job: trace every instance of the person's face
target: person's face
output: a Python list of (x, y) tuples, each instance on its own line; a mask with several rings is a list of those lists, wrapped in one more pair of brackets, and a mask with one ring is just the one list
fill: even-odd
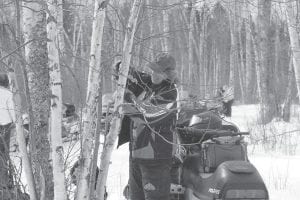
[(155, 84), (160, 84), (165, 78), (166, 80), (166, 75), (164, 73), (160, 73), (152, 71), (151, 78), (152, 82)]

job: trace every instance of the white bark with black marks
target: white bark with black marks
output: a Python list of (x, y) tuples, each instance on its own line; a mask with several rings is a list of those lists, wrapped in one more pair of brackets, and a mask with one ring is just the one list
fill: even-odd
[(50, 116), (50, 136), (51, 152), (53, 169), (54, 193), (54, 200), (67, 200), (64, 169), (64, 155), (62, 137), (62, 85), (60, 65), (59, 52), (59, 31), (57, 22), (59, 10), (59, 5), (62, 3), (57, 0), (48, 0), (47, 3), (48, 8), (47, 21), (47, 38), (48, 60), (50, 80), (51, 97)]
[(24, 133), (24, 129), (22, 125), (23, 119), (22, 121), (21, 104), (21, 98), (19, 89), (15, 73), (14, 72), (10, 72), (9, 74), (11, 82), (11, 88), (13, 93), (14, 111), (15, 109), (16, 121), (15, 125), (16, 127), (16, 138), (21, 157), (22, 157), (22, 162), (24, 167), (25, 175), (29, 192), (30, 198), (32, 200), (37, 200), (37, 196), (35, 188), (35, 184), (34, 180), (32, 167), (31, 164), (27, 150)]
[(99, 0), (96, 0), (95, 3), (93, 25), (90, 56), (89, 67), (88, 86), (87, 90), (86, 107), (86, 112), (84, 118), (83, 138), (82, 143), (82, 148), (80, 162), (80, 173), (78, 186), (77, 191), (77, 200), (86, 200), (90, 199), (90, 187), (95, 187), (90, 185), (89, 184), (89, 180), (92, 157), (92, 152), (94, 143), (93, 138), (94, 132), (93, 125), (97, 102), (98, 95), (99, 84), (103, 84), (100, 82), (101, 72), (101, 55), (102, 43), (104, 24), (106, 16), (106, 8), (109, 1), (107, 0), (103, 1)]
[[(114, 113), (122, 113), (122, 108), (121, 106), (124, 102), (124, 97), (127, 78), (128, 73), (132, 55), (133, 44), (139, 12), (143, 0), (135, 0), (133, 4), (130, 16), (126, 30), (126, 33), (124, 42), (123, 55), (120, 70), (120, 74), (118, 82), (118, 86), (115, 101), (114, 109)], [(101, 155), (101, 163), (97, 182), (96, 199), (104, 200), (105, 188), (109, 166), (109, 164), (114, 146), (121, 127), (121, 115), (115, 115), (112, 120), (109, 132), (106, 139), (106, 143), (104, 144), (103, 151)]]

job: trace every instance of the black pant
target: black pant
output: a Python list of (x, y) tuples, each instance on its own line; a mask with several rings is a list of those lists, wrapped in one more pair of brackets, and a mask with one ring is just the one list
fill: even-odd
[(4, 125), (0, 125), (0, 156), (8, 155), (9, 153), (10, 136), (11, 134), (10, 135), (12, 124), (10, 123), (11, 124)]
[(9, 169), (8, 165), (9, 157), (9, 149), (10, 139), (11, 125), (13, 124), (9, 124), (5, 125), (0, 125), (0, 190), (2, 190), (2, 188), (6, 188), (8, 186), (9, 178), (8, 169)]
[(129, 187), (130, 195), (130, 200), (169, 200), (170, 189), (171, 179), (171, 161), (165, 160), (144, 162), (134, 161), (130, 161)]

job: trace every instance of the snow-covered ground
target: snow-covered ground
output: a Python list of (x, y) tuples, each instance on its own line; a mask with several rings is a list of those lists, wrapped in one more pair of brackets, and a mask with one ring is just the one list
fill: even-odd
[[(283, 200), (287, 199), (292, 200), (300, 200), (300, 175), (299, 171), (300, 161), (300, 124), (299, 115), (300, 117), (299, 107), (294, 106), (291, 108), (292, 112), (292, 118), (290, 123), (274, 120), (266, 126), (262, 126), (258, 124), (258, 106), (254, 105), (249, 105), (247, 106), (241, 106), (233, 107), (233, 116), (231, 120), (237, 124), (243, 131), (251, 131), (251, 134), (254, 135), (255, 139), (261, 139), (257, 145), (251, 144), (248, 146), (249, 158), (259, 171), (263, 178), (269, 191), (270, 200)], [(267, 144), (261, 145), (263, 136), (265, 134)]]
[[(248, 150), (250, 161), (255, 165), (262, 176), (267, 186), (270, 196), (270, 200), (283, 200), (287, 199), (292, 200), (300, 200), (300, 175), (299, 171), (300, 161), (300, 149), (298, 144), (300, 144), (300, 107), (292, 107), (292, 114), (293, 117), (290, 123), (275, 120), (266, 126), (259, 125), (258, 120), (258, 105), (233, 106), (233, 116), (227, 121), (231, 121), (238, 125), (241, 131), (251, 131), (251, 137), (247, 137), (246, 139), (249, 143)], [(107, 183), (108, 194), (109, 192), (108, 200), (125, 200), (122, 193), (124, 187), (127, 183), (128, 179), (128, 160), (129, 156), (128, 147), (128, 143), (113, 152)], [(69, 142), (65, 143), (64, 147), (69, 167), (74, 162), (79, 154), (79, 141), (75, 142)], [(263, 140), (265, 144), (262, 146)], [(67, 170), (67, 175), (69, 170)]]

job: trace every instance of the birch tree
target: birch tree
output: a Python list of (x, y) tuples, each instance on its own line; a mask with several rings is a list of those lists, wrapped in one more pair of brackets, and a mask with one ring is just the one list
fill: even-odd
[[(19, 62), (15, 61), (11, 62), (12, 60), (9, 56), (8, 58), (13, 67), (14, 68), (9, 69), (10, 88), (13, 94), (13, 102), (15, 114), (16, 139), (18, 146), (19, 151), (21, 156), (28, 188), (31, 200), (37, 200), (36, 190), (35, 189), (35, 185), (32, 168), (29, 156), (27, 150), (26, 146), (23, 126), (22, 122), (23, 122), (22, 118), (21, 93), (17, 80), (16, 75), (16, 69)], [(21, 44), (17, 41), (12, 41), (13, 33), (9, 30), (7, 30), (4, 25), (1, 34), (1, 36), (7, 38), (0, 38), (0, 45), (3, 49), (8, 46), (2, 43), (4, 39), (8, 43), (10, 47), (17, 45), (19, 46)], [(17, 16), (16, 33), (17, 38), (20, 38), (20, 25), (18, 22), (20, 18), (19, 13), (19, 5), (17, 0), (16, 2), (16, 14)], [(0, 10), (0, 25), (9, 24), (6, 17)], [(6, 179), (3, 175), (1, 178)], [(8, 33), (8, 35), (4, 33)], [(1, 55), (1, 50), (0, 53)]]
[[(134, 35), (136, 28), (140, 7), (144, 0), (135, 0), (133, 4), (126, 31), (123, 48), (123, 53), (120, 70), (120, 74), (118, 82), (118, 86), (115, 101), (114, 109), (114, 113), (122, 113), (122, 109), (121, 105), (123, 104), (124, 100), (124, 96), (127, 79), (127, 77), (129, 70), (129, 66), (131, 61), (133, 45)], [(104, 145), (101, 157), (101, 163), (97, 183), (96, 198), (100, 200), (104, 200), (105, 187), (111, 156), (114, 146), (115, 142), (120, 131), (121, 125), (121, 115), (116, 115), (112, 120), (109, 132), (106, 139), (106, 143)]]
[(102, 98), (98, 96), (98, 92), (99, 84), (103, 84), (100, 82), (101, 60), (101, 51), (102, 45), (103, 31), (106, 14), (106, 8), (109, 0), (96, 0), (95, 3), (93, 25), (91, 44), (91, 48), (89, 64), (89, 72), (87, 93), (86, 104), (86, 109), (83, 133), (80, 171), (79, 182), (77, 192), (77, 200), (85, 200), (90, 198), (89, 187), (94, 187), (91, 185), (89, 185), (89, 178), (91, 162), (92, 158), (93, 138), (93, 126), (94, 116), (96, 109), (97, 102), (97, 98)]
[(25, 56), (27, 64), (26, 68), (26, 72), (28, 76), (30, 99), (32, 103), (33, 115), (30, 116), (30, 122), (34, 124), (34, 129), (30, 130), (30, 134), (34, 136), (35, 141), (30, 141), (35, 147), (35, 152), (32, 152), (33, 168), (37, 189), (39, 192), (39, 199), (53, 199), (53, 181), (52, 168), (49, 162), (49, 157), (50, 147), (48, 137), (48, 119), (50, 106), (49, 97), (49, 73), (47, 65), (46, 18), (42, 2), (29, 1), (27, 2), (23, 1), (23, 30), (25, 43), (32, 40), (32, 42), (25, 46)]
[(16, 119), (16, 124), (15, 122), (16, 128), (16, 138), (21, 157), (22, 157), (22, 162), (24, 167), (25, 173), (25, 175), (27, 182), (30, 198), (32, 200), (37, 200), (37, 196), (35, 188), (35, 184), (33, 174), (31, 163), (28, 154), (26, 146), (25, 138), (24, 133), (24, 129), (22, 125), (23, 119), (22, 121), (21, 104), (21, 98), (19, 89), (18, 85), (14, 71), (11, 71), (9, 74), (11, 82), (11, 88), (13, 92), (13, 99), (15, 111)]
[[(12, 93), (13, 108), (14, 112), (9, 113), (16, 115), (12, 119), (15, 119), (14, 123), (16, 132), (15, 133), (17, 145), (21, 156), (28, 188), (31, 199), (36, 200), (36, 196), (35, 187), (31, 165), (26, 146), (24, 133), (22, 125), (22, 116), (21, 97), (19, 88), (17, 82), (15, 70), (18, 62), (13, 60), (10, 56), (6, 54), (6, 51), (12, 51), (12, 48), (15, 48), (16, 43), (13, 38), (14, 38), (13, 33), (9, 27), (8, 16), (4, 15), (6, 14), (0, 10), (0, 44), (1, 48), (0, 53), (1, 60), (0, 67), (1, 73), (4, 68), (8, 73), (10, 85), (10, 90)], [(13, 176), (11, 166), (7, 161), (9, 160), (10, 142), (2, 137), (1, 148), (0, 175), (1, 179), (0, 184), (1, 197), (5, 199), (10, 199), (17, 195), (23, 195), (15, 192), (20, 188), (13, 183), (12, 176)], [(13, 136), (13, 132), (11, 129), (9, 137)], [(16, 35), (18, 35), (18, 31), (16, 31)], [(15, 191), (11, 190), (15, 188)]]
[(260, 104), (261, 108), (260, 109), (260, 113), (261, 119), (263, 124), (270, 122), (273, 117), (273, 110), (271, 101), (275, 101), (273, 100), (271, 95), (270, 86), (269, 74), (270, 62), (270, 42), (268, 36), (268, 32), (270, 27), (271, 9), (271, 0), (262, 0), (258, 2), (258, 7), (257, 30), (257, 37), (255, 42), (257, 45), (256, 50), (258, 54), (257, 58), (259, 59), (260, 64), (257, 69), (257, 78), (259, 81), (258, 83)]
[(250, 103), (253, 98), (253, 85), (254, 77), (253, 79), (254, 73), (254, 71), (252, 61), (253, 60), (252, 53), (252, 48), (251, 29), (251, 25), (250, 27), (251, 21), (250, 12), (248, 8), (248, 2), (245, 0), (244, 5), (244, 12), (245, 24), (246, 44), (246, 64), (245, 69), (246, 67), (245, 74), (245, 99), (246, 103)]
[(54, 200), (67, 200), (65, 181), (64, 168), (64, 155), (62, 139), (62, 85), (60, 65), (59, 52), (59, 32), (57, 23), (58, 19), (59, 9), (58, 5), (62, 4), (61, 0), (48, 0), (47, 3), (48, 8), (47, 23), (47, 39), (48, 59), (50, 79), (51, 96), (50, 117), (50, 137), (51, 149), (53, 169), (54, 193)]
[(286, 1), (286, 12), (287, 18), (288, 28), (290, 39), (290, 45), (292, 53), (293, 63), (297, 89), (298, 93), (298, 98), (300, 95), (300, 47), (299, 38), (298, 26), (296, 22), (297, 20), (296, 21), (297, 14), (295, 9), (297, 8), (296, 3), (298, 2), (294, 1)]

